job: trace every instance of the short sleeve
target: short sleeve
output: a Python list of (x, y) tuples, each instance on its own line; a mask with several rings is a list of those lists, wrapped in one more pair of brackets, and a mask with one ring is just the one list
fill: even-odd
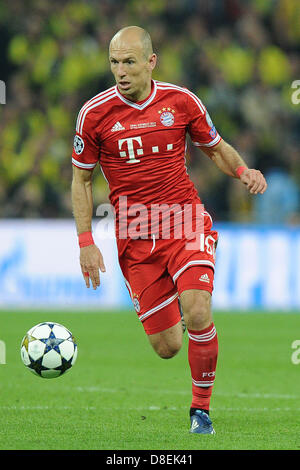
[(187, 98), (188, 128), (191, 139), (194, 145), (198, 147), (213, 147), (221, 141), (221, 137), (217, 131), (205, 107), (201, 101), (196, 95), (189, 91)]
[(93, 112), (88, 113), (88, 109), (83, 105), (78, 115), (76, 126), (76, 133), (74, 139), (72, 158), (72, 164), (77, 167), (84, 169), (92, 170), (98, 164), (100, 150), (98, 141), (95, 130), (95, 120), (93, 120)]

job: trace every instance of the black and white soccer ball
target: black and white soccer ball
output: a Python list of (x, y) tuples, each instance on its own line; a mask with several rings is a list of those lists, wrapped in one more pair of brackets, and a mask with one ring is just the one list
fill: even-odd
[(21, 357), (24, 364), (31, 372), (44, 378), (54, 378), (60, 376), (70, 369), (75, 363), (77, 356), (77, 346), (76, 341), (71, 332), (62, 325), (52, 322), (43, 322), (34, 326), (27, 332), (22, 341), (21, 346)]

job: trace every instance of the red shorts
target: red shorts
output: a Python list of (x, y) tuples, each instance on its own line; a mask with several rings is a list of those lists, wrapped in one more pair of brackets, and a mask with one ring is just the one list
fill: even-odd
[(178, 296), (184, 291), (190, 289), (206, 290), (212, 294), (213, 288), (215, 257), (215, 252), (218, 236), (217, 231), (205, 230), (202, 245), (195, 249), (187, 249), (187, 242), (186, 238), (176, 239), (132, 239), (118, 240), (119, 262), (125, 281), (135, 309), (141, 321), (147, 334), (154, 334), (171, 327), (180, 321), (180, 314)]

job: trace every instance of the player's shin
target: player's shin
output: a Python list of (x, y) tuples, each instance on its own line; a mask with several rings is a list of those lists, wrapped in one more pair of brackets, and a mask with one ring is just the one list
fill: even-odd
[(210, 326), (200, 331), (192, 330), (188, 330), (189, 342), (188, 357), (191, 371), (192, 381), (192, 400), (191, 409), (200, 409), (209, 411), (210, 401), (215, 378), (218, 352), (218, 342), (216, 328), (212, 322)]

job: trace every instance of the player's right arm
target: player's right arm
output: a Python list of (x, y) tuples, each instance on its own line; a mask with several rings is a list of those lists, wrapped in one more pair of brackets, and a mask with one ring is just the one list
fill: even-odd
[(188, 92), (186, 108), (187, 112), (189, 125), (188, 129), (194, 145), (201, 148), (204, 153), (209, 156), (219, 169), (229, 176), (236, 178), (240, 178), (241, 182), (246, 185), (251, 194), (264, 193), (267, 187), (266, 180), (260, 171), (255, 169), (249, 169), (243, 159), (235, 149), (221, 138), (216, 129), (205, 107), (199, 98), (191, 92)]
[[(203, 148), (204, 153), (209, 156), (219, 169), (229, 176), (236, 178), (240, 178), (241, 182), (245, 185), (251, 194), (263, 194), (267, 188), (267, 183), (262, 173), (256, 169), (249, 169), (244, 161), (237, 151), (229, 144), (223, 140), (218, 143), (218, 144), (211, 148)], [(236, 173), (239, 168), (241, 170), (241, 174)]]
[[(74, 215), (77, 231), (79, 237), (84, 234), (91, 234), (91, 230), (93, 208), (92, 187), (92, 171), (83, 169), (73, 166), (73, 174), (71, 190), (73, 214)], [(92, 236), (90, 235), (90, 244), (80, 247), (80, 264), (82, 273), (87, 287), (90, 288), (90, 279), (95, 290), (100, 284), (99, 268), (101, 272), (105, 272), (105, 267), (102, 254), (97, 246), (93, 242)]]
[(90, 279), (95, 290), (100, 284), (99, 270), (105, 273), (105, 267), (102, 254), (99, 249), (94, 243), (92, 232), (93, 198), (92, 193), (92, 178), (93, 170), (97, 164), (99, 157), (99, 145), (95, 129), (95, 119), (88, 113), (89, 109), (88, 104), (85, 104), (79, 113), (76, 128), (76, 134), (74, 140), (74, 146), (72, 156), (73, 174), (71, 190), (72, 206), (79, 240), (80, 252), (80, 264), (83, 276), (87, 287), (90, 287)]

